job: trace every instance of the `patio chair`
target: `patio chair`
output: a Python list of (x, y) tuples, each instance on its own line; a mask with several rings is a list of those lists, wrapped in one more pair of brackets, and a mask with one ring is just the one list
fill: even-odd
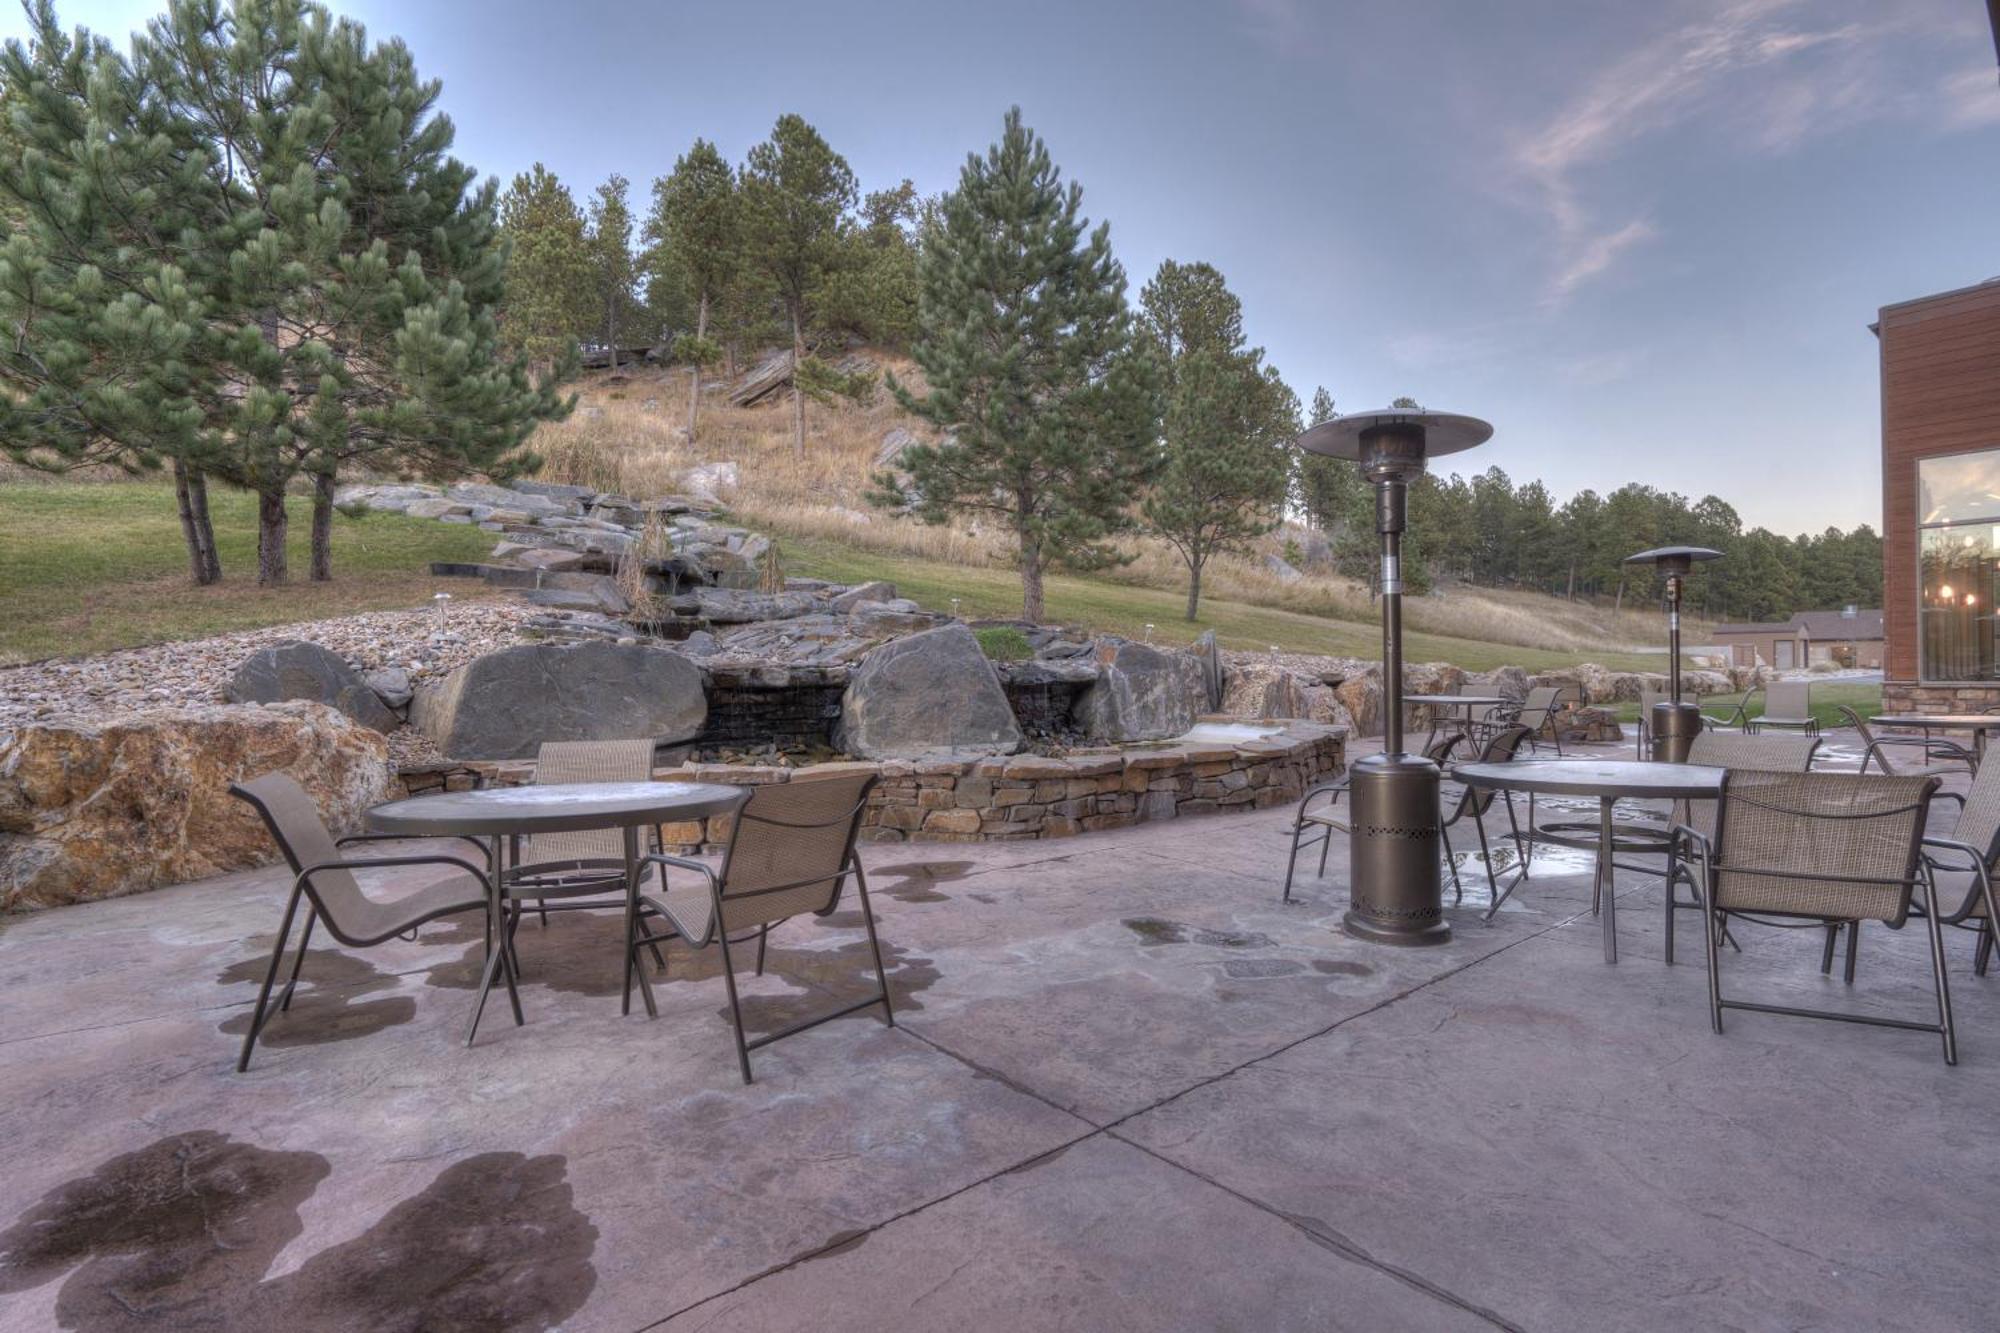
[(1553, 724), (1555, 716), (1562, 710), (1565, 696), (1573, 691), (1573, 686), (1544, 686), (1531, 688), (1522, 704), (1499, 720), (1506, 725), (1519, 725), (1528, 728), (1527, 741), (1532, 751), (1539, 753), (1541, 736), (1546, 732), (1559, 758), (1563, 754), (1559, 731)]
[(1759, 716), (1746, 722), (1747, 729), (1756, 732), (1769, 727), (1800, 730), (1809, 735), (1817, 735), (1820, 728), (1810, 709), (1810, 685), (1806, 681), (1774, 682), (1766, 687), (1764, 712)]
[[(1809, 770), (1821, 738), (1808, 735), (1759, 735), (1751, 732), (1719, 733), (1705, 731), (1693, 737), (1687, 762), (1693, 765), (1723, 768), (1729, 771), (1802, 773)], [(1669, 965), (1674, 964), (1676, 911), (1701, 909), (1699, 897), (1684, 902), (1677, 895), (1677, 884), (1686, 883), (1698, 896), (1698, 887), (1690, 869), (1678, 858), (1678, 845), (1669, 839), (1666, 878), (1664, 960)], [(1679, 802), (1670, 815), (1671, 826), (1691, 828), (1703, 838), (1713, 837), (1717, 806), (1715, 801)], [(1822, 970), (1830, 968), (1832, 946), (1838, 930), (1829, 930), (1827, 955)], [(1850, 937), (1850, 956), (1856, 946)]]
[[(753, 1080), (748, 1052), (823, 1023), (880, 1004), (885, 1024), (894, 1027), (893, 1009), (866, 886), (855, 843), (869, 795), (880, 775), (861, 772), (756, 787), (740, 809), (719, 870), (699, 861), (658, 853), (646, 859), (660, 868), (660, 894), (642, 893), (639, 906), (646, 922), (657, 916), (669, 927), (663, 934), (644, 929), (632, 939), (626, 958), (626, 992), (628, 1005), (639, 944), (651, 945), (678, 936), (691, 948), (720, 947), (741, 1072), (746, 1085)], [(730, 945), (757, 935), (757, 973), (763, 973), (766, 940), (772, 927), (804, 912), (826, 917), (838, 909), (847, 877), (853, 876), (877, 978), (877, 995), (746, 1041)], [(673, 886), (668, 877), (670, 868), (702, 875), (706, 885)], [(638, 981), (651, 1012), (652, 998), (642, 969)]]
[(1938, 1033), (1947, 1065), (1956, 1065), (1957, 1056), (1938, 916), (1927, 913), (1937, 1010), (1935, 1023), (1724, 998), (1720, 988), (1719, 947), (1722, 930), (1731, 918), (1777, 927), (1830, 926), (1870, 919), (1899, 930), (1909, 918), (1916, 889), (1929, 871), (1922, 857), (1926, 814), (1940, 781), (1936, 776), (1895, 776), (1825, 772), (1789, 774), (1743, 771), (1727, 775), (1712, 838), (1683, 825), (1676, 830), (1685, 858), (1696, 867), (1707, 928), (1704, 933), (1713, 1031), (1723, 1033), (1723, 1009), (1740, 1009)]
[(1752, 687), (1732, 705), (1722, 705), (1730, 710), (1721, 717), (1702, 712), (1703, 731), (1740, 732), (1750, 731), (1749, 709), (1763, 691), (1762, 687)]
[[(1942, 774), (1958, 772), (1973, 774), (1977, 768), (1977, 758), (1972, 750), (1948, 739), (1903, 735), (1875, 736), (1866, 719), (1850, 706), (1836, 705), (1847, 726), (1855, 730), (1864, 748), (1859, 771), (1867, 772), (1871, 762), (1876, 763), (1884, 774)], [(1913, 770), (1899, 770), (1891, 765), (1889, 751), (1898, 748), (1916, 750), (1924, 760), (1937, 761)]]
[[(413, 932), (430, 920), (465, 911), (487, 912), (487, 867), (441, 853), (349, 859), (339, 849), (356, 843), (397, 840), (384, 835), (356, 835), (335, 839), (326, 827), (311, 796), (288, 773), (276, 772), (230, 786), (230, 795), (249, 803), (259, 814), (295, 877), (237, 1064), (238, 1072), (246, 1072), (257, 1037), (272, 1016), (289, 1008), (315, 926), (322, 919), (337, 942), (352, 948), (367, 948)], [(464, 871), (387, 903), (364, 895), (353, 874), (355, 869), (443, 864)], [(275, 1008), (270, 1008), (270, 997), (302, 896), (308, 901), (308, 913), (288, 982)], [(520, 1014), (511, 973), (506, 980), (518, 1023)], [(475, 839), (451, 839), (471, 843), (487, 861), (487, 851)], [(489, 948), (492, 922), (487, 920)]]
[[(519, 969), (513, 941), (527, 902), (532, 901), (544, 927), (550, 910), (598, 910), (625, 905), (624, 831), (616, 828), (544, 834), (510, 840), (509, 865), (503, 876), (510, 964)], [(537, 754), (532, 782), (536, 784), (649, 781), (652, 776), (656, 742), (646, 738), (603, 741), (542, 742)], [(644, 851), (658, 850), (658, 832), (655, 828)], [(664, 969), (664, 958), (654, 947), (655, 964)]]
[[(1338, 777), (1309, 787), (1301, 798), (1292, 832), (1292, 843), (1281, 901), (1289, 904), (1297, 857), (1300, 851), (1315, 845), (1322, 846), (1318, 875), (1324, 877), (1332, 831), (1351, 833), (1350, 825), (1337, 808), (1340, 798), (1349, 790), (1350, 774), (1344, 772)], [(1424, 751), (1424, 756), (1443, 767), (1453, 749), (1466, 738), (1463, 732), (1452, 731), (1433, 738)], [(1317, 833), (1309, 839), (1304, 836), (1308, 828), (1318, 829)], [(1323, 798), (1327, 803), (1315, 809), (1314, 802)]]
[[(1525, 859), (1522, 837), (1515, 815), (1510, 793), (1503, 793), (1491, 788), (1475, 788), (1461, 783), (1448, 783), (1441, 791), (1440, 834), (1444, 855), (1452, 877), (1455, 903), (1462, 901), (1462, 887), (1448, 832), (1450, 827), (1469, 817), (1473, 820), (1489, 885), (1489, 904), (1497, 905), (1500, 895), (1492, 864), (1490, 845), (1482, 819), (1497, 797), (1506, 796), (1505, 804), (1518, 858)], [(1528, 734), (1526, 726), (1513, 725), (1495, 734), (1483, 746), (1477, 758), (1478, 763), (1503, 763), (1512, 761)]]
[[(2000, 762), (1980, 767), (1966, 793), (1939, 791), (1938, 799), (1956, 802), (1959, 810), (1950, 833), (1924, 838), (1924, 855), (1931, 874), (1912, 910), (1928, 913), (1934, 900), (1939, 904), (1939, 923), (1977, 932), (1974, 975), (1985, 976), (1996, 945), (1996, 922), (2000, 922), (1993, 882), (2000, 864)], [(1965, 873), (1967, 878), (1963, 892), (1955, 897), (1936, 881), (1938, 873)]]

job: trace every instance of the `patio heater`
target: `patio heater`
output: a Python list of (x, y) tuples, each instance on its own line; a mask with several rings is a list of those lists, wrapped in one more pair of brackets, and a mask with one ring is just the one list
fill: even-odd
[(1483, 444), (1493, 433), (1489, 423), (1467, 416), (1416, 409), (1389, 408), (1340, 416), (1309, 429), (1297, 442), (1306, 452), (1356, 462), (1374, 487), (1379, 541), (1385, 707), (1383, 752), (1357, 761), (1350, 769), (1350, 907), (1342, 920), (1348, 934), (1372, 942), (1409, 946), (1443, 944), (1451, 937), (1441, 906), (1439, 810), (1440, 769), (1426, 757), (1404, 754), (1400, 551), (1410, 482), (1423, 474), (1427, 456), (1455, 453)]
[(1680, 612), (1685, 578), (1694, 564), (1720, 558), (1722, 553), (1712, 549), (1687, 546), (1666, 546), (1645, 551), (1626, 557), (1624, 564), (1652, 564), (1666, 578), (1669, 654), (1667, 698), (1655, 704), (1650, 718), (1652, 758), (1659, 762), (1685, 762), (1692, 742), (1703, 726), (1699, 706), (1681, 699), (1681, 655)]

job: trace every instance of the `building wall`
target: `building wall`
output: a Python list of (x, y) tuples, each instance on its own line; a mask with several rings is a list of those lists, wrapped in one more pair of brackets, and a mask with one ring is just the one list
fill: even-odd
[[(1882, 462), (1884, 555), (1885, 675), (1890, 682), (1916, 683), (1919, 673), (1919, 602), (1917, 461), (1923, 458), (2000, 448), (2000, 318), (2000, 283), (1992, 283), (1882, 308), (1879, 321), (1882, 416)], [(1989, 702), (2000, 701), (2000, 686), (1982, 686)]]

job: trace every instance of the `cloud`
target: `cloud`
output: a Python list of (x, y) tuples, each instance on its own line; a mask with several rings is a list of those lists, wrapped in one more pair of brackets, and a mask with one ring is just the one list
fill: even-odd
[(1982, 63), (1951, 76), (1944, 82), (1943, 93), (1945, 123), (1952, 128), (1965, 129), (2000, 124), (2000, 83), (1992, 66)]
[(1606, 272), (1625, 251), (1654, 237), (1657, 230), (1645, 219), (1636, 219), (1611, 231), (1579, 238), (1565, 238), (1564, 260), (1552, 280), (1547, 298), (1552, 303), (1565, 299), (1580, 285)]

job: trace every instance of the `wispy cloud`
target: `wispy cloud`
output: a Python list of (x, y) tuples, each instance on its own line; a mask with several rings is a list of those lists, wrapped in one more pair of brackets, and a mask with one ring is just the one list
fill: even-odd
[(1956, 128), (1976, 128), (2000, 123), (2000, 81), (1991, 65), (1980, 64), (1955, 74), (1946, 80), (1943, 90), (1946, 122)]
[(1635, 219), (1613, 230), (1579, 236), (1566, 245), (1561, 263), (1550, 284), (1548, 300), (1556, 303), (1568, 297), (1577, 287), (1609, 270), (1617, 259), (1627, 250), (1652, 238), (1657, 232), (1651, 223), (1643, 219)]

